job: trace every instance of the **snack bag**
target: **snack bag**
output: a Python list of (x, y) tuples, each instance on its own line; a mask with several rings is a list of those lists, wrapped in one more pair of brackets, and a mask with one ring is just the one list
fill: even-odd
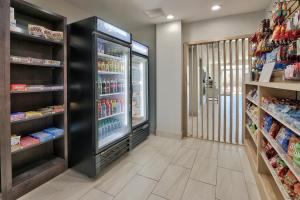
[(274, 121), (272, 124), (272, 125), (269, 131), (269, 135), (273, 138), (277, 138), (276, 137), (280, 129), (280, 126), (278, 122)]
[(296, 165), (300, 167), (300, 142), (296, 143), (294, 146), (294, 150), (293, 159)]
[(282, 127), (279, 132), (276, 138), (276, 140), (281, 146), (286, 153), (288, 150), (289, 139), (290, 139), (293, 134), (292, 133), (290, 130), (284, 127)]
[(294, 199), (296, 200), (300, 200), (300, 183), (298, 183), (294, 185), (294, 195), (295, 193)]
[(289, 170), (285, 176), (284, 180), (284, 184), (288, 185), (292, 187), (297, 183), (298, 183), (298, 181), (294, 174)]
[(300, 139), (298, 137), (294, 136), (293, 135), (290, 139), (288, 149), (288, 155), (292, 157), (294, 154), (294, 148), (297, 143), (300, 142)]

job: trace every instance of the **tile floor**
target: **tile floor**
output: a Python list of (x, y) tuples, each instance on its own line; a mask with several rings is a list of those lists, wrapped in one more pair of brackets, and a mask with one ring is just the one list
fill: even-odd
[(45, 184), (22, 197), (21, 200), (127, 200), (261, 200), (257, 188), (244, 147), (240, 146), (227, 145), (193, 139), (177, 140), (154, 136), (150, 136), (148, 140), (144, 142), (131, 152), (123, 157), (112, 165), (104, 174), (96, 179), (90, 179), (72, 170), (69, 170)]

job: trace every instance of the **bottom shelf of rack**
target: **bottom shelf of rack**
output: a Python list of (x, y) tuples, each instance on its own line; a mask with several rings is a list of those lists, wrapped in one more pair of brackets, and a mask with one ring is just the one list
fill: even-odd
[(46, 160), (39, 165), (14, 177), (13, 180), (13, 189), (12, 187), (13, 198), (16, 199), (30, 191), (46, 182), (65, 171), (66, 167), (66, 163), (64, 159), (57, 157), (50, 160)]

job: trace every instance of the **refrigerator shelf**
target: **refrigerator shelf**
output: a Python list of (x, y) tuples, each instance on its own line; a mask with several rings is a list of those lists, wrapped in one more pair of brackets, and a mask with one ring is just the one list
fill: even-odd
[(124, 72), (116, 72), (102, 71), (98, 71), (98, 74), (101, 75), (124, 75)]
[(104, 94), (100, 94), (99, 97), (100, 98), (112, 96), (119, 95), (124, 95), (124, 92), (120, 92), (118, 93), (114, 93)]
[(99, 138), (98, 145), (98, 147), (99, 149), (112, 142), (113, 141), (114, 141), (121, 138), (127, 134), (127, 133), (123, 131), (118, 131), (120, 132), (115, 132), (115, 133), (103, 139), (101, 138)]
[(123, 62), (123, 58), (119, 57), (106, 54), (102, 53), (98, 53), (98, 57), (100, 58), (111, 59)]
[(99, 121), (110, 118), (115, 117), (120, 115), (124, 115), (126, 113), (122, 112), (121, 113), (117, 113), (112, 115), (100, 118), (97, 120)]

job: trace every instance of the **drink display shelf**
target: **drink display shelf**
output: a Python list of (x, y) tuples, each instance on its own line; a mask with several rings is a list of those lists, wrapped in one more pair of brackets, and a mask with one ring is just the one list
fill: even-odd
[(98, 57), (101, 58), (110, 59), (119, 61), (123, 61), (123, 58), (116, 56), (109, 55), (104, 53), (98, 53)]
[(118, 92), (116, 93), (103, 94), (99, 94), (100, 99), (101, 98), (113, 96), (120, 95), (124, 95), (124, 92)]
[(98, 147), (99, 149), (102, 148), (113, 141), (114, 141), (121, 138), (126, 135), (128, 134), (124, 131), (118, 130), (120, 131), (115, 132), (109, 136), (104, 138), (105, 139), (99, 138)]
[(123, 112), (119, 112), (121, 113), (118, 113), (104, 117), (99, 118), (98, 120), (100, 121), (106, 119), (107, 119), (118, 116), (126, 114)]
[(98, 74), (101, 75), (124, 75), (124, 72), (116, 72), (104, 71), (100, 71), (99, 69)]

